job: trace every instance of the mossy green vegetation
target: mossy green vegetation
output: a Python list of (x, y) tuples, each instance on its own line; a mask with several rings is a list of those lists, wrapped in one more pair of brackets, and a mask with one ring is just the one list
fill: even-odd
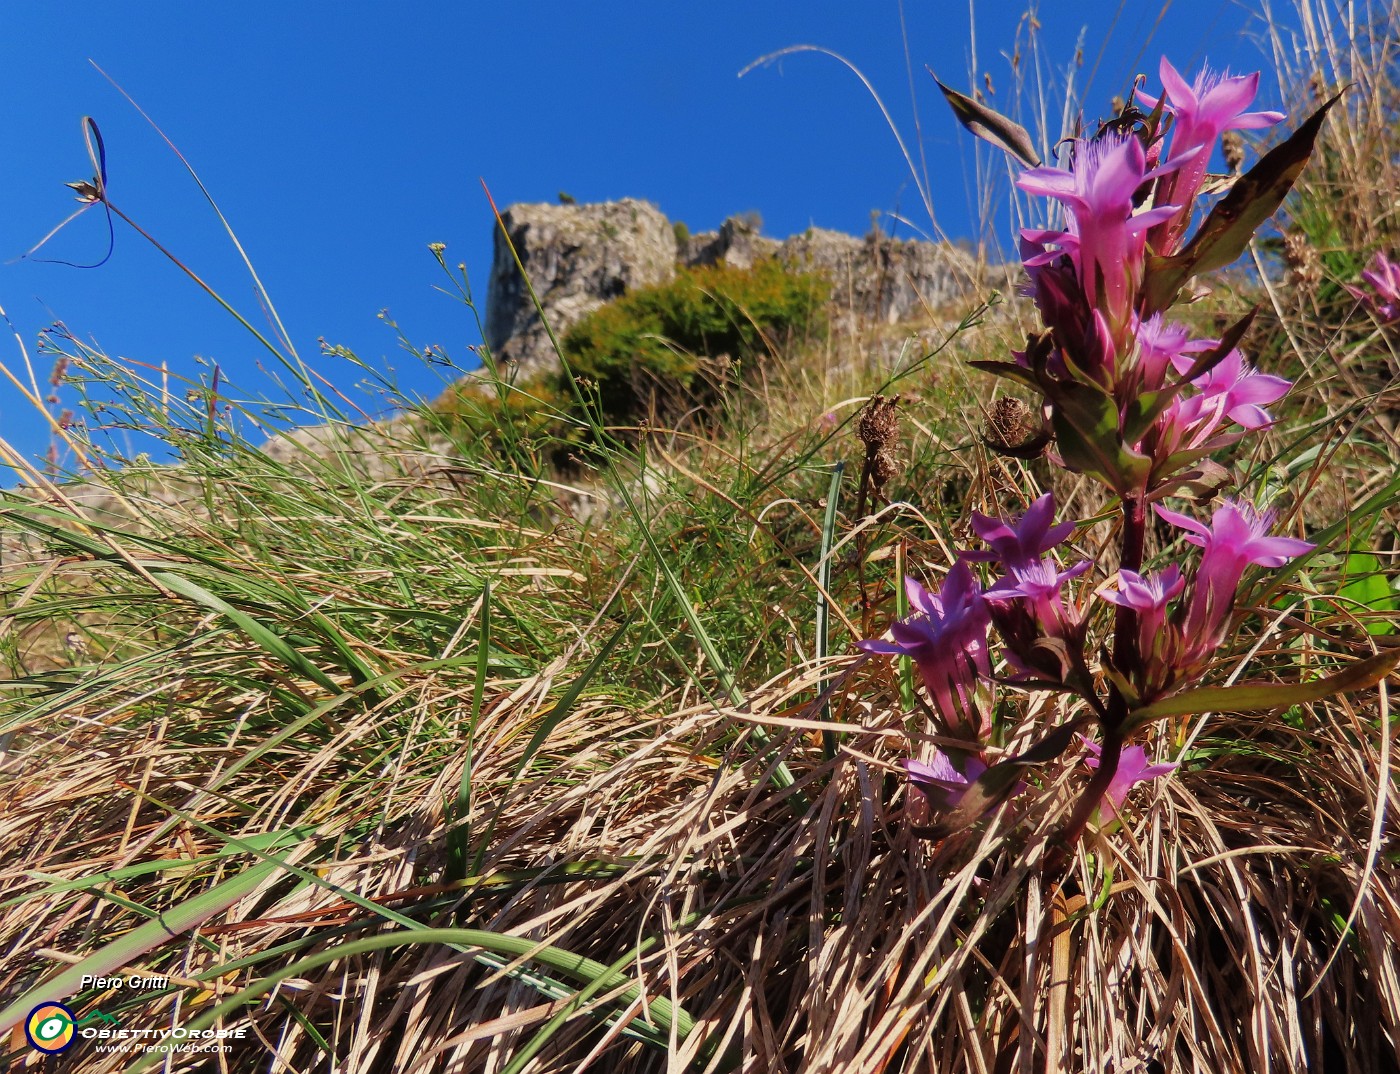
[(564, 464), (571, 453), (595, 438), (589, 428), (597, 419), (612, 427), (632, 427), (645, 420), (668, 420), (698, 404), (716, 403), (724, 389), (762, 361), (771, 363), (826, 336), (831, 285), (823, 275), (797, 270), (778, 260), (766, 259), (747, 269), (723, 264), (681, 269), (671, 281), (633, 291), (592, 311), (563, 336), (562, 345), (567, 368), (515, 381), (476, 375), (456, 383), (433, 405), (438, 414), (461, 433), (514, 465), (533, 473)]
[(595, 310), (566, 333), (562, 343), (570, 370), (596, 397), (605, 420), (628, 425), (651, 412), (674, 410), (669, 404), (703, 386), (701, 372), (726, 356), (742, 368), (796, 342), (823, 334), (831, 286), (823, 276), (794, 270), (778, 260), (766, 259), (744, 269), (722, 264), (681, 269), (671, 281), (631, 292)]

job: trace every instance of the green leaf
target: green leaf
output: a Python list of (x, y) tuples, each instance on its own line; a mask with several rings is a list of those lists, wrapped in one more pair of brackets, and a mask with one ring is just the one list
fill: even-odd
[(1291, 136), (1260, 159), (1213, 208), (1200, 229), (1181, 252), (1176, 255), (1150, 258), (1144, 288), (1147, 299), (1140, 314), (1145, 318), (1170, 306), (1188, 277), (1229, 265), (1244, 251), (1257, 229), (1279, 208), (1310, 157), (1324, 118), (1341, 94), (1321, 105)]
[(1244, 437), (1244, 432), (1222, 434), (1213, 438), (1201, 447), (1179, 451), (1169, 456), (1155, 468), (1154, 481), (1176, 473), (1202, 459), (1208, 458), (1213, 453), (1236, 442)]
[(934, 825), (916, 830), (920, 835), (931, 838), (945, 838), (949, 835), (968, 828), (1011, 796), (1020, 780), (1029, 768), (1046, 763), (1059, 757), (1069, 746), (1075, 734), (1088, 718), (1082, 714), (1056, 729), (1043, 739), (1020, 754), (992, 765), (971, 782), (954, 809), (939, 818)]
[(1057, 385), (1053, 399), (1052, 417), (1061, 456), (1071, 468), (1098, 476), (1119, 494), (1124, 495), (1144, 485), (1151, 468), (1151, 460), (1124, 446), (1120, 435), (1118, 409), (1112, 397), (1095, 387), (1077, 383)]
[(1395, 614), (1400, 605), (1400, 599), (1390, 587), (1384, 568), (1376, 556), (1368, 551), (1354, 551), (1345, 554), (1342, 576), (1346, 581), (1337, 591), (1337, 596), (1360, 604), (1375, 615), (1366, 617), (1365, 623), (1367, 632), (1372, 635), (1392, 634), (1396, 629)]
[(975, 100), (943, 84), (930, 70), (932, 76), (948, 102), (958, 120), (969, 132), (1012, 155), (1031, 167), (1038, 167), (1042, 162), (1026, 130), (1020, 125)]
[(1370, 688), (1391, 672), (1400, 662), (1400, 646), (1348, 665), (1344, 670), (1303, 684), (1246, 684), (1224, 687), (1206, 687), (1184, 691), (1129, 713), (1127, 728), (1131, 729), (1161, 717), (1199, 714), (1209, 712), (1235, 712), (1268, 711), (1322, 700), (1336, 695)]
[(1123, 416), (1122, 436), (1126, 443), (1139, 443), (1150, 429), (1155, 421), (1167, 408), (1179, 390), (1177, 385), (1159, 390), (1144, 392), (1128, 404)]

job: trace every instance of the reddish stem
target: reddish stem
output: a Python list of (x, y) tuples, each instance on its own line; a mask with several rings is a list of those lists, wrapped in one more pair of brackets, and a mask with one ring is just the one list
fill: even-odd
[[(1140, 574), (1143, 565), (1146, 527), (1145, 490), (1138, 490), (1122, 499), (1122, 537), (1119, 570), (1126, 569)], [(1141, 673), (1141, 655), (1138, 650), (1139, 612), (1129, 607), (1120, 604), (1116, 609), (1113, 663), (1119, 673), (1131, 679)], [(1120, 722), (1126, 714), (1126, 703), (1114, 689), (1109, 709), (1115, 722)]]
[(1046, 866), (1046, 877), (1052, 877), (1059, 872), (1083, 834), (1118, 770), (1125, 739), (1118, 727), (1110, 727), (1105, 730), (1098, 767), (1080, 798), (1072, 815), (1059, 836), (1059, 844), (1049, 855)]
[[(1129, 702), (1116, 685), (1111, 687), (1107, 711), (1100, 714), (1100, 723), (1104, 733), (1098, 767), (1082, 794), (1059, 837), (1059, 846), (1051, 853), (1047, 862), (1047, 876), (1058, 872), (1080, 839), (1118, 771), (1124, 744), (1123, 728), (1129, 713)], [(1145, 490), (1137, 490), (1123, 498), (1120, 567), (1140, 573), (1144, 556), (1146, 525)], [(1115, 615), (1115, 632), (1112, 659), (1117, 672), (1131, 679), (1141, 676), (1141, 655), (1138, 650), (1139, 614), (1133, 609), (1119, 605)]]

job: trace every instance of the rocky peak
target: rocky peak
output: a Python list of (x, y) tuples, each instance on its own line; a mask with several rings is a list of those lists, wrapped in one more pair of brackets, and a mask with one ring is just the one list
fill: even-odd
[(633, 199), (594, 204), (517, 204), (506, 209), (496, 230), (485, 320), (485, 340), (497, 362), (516, 362), (525, 376), (556, 365), (558, 360), (510, 249), (513, 245), (556, 334), (561, 334), (592, 310), (632, 289), (663, 282), (673, 277), (677, 260), (677, 242), (674, 227), (654, 205)]
[[(831, 321), (837, 329), (852, 330), (863, 323), (897, 323), (927, 319), (935, 310), (977, 294), (976, 262), (969, 254), (943, 243), (891, 239), (876, 233), (864, 239), (816, 227), (782, 241), (763, 236), (752, 213), (728, 218), (717, 231), (693, 234), (678, 242), (675, 228), (653, 204), (632, 199), (598, 204), (518, 204), (507, 209), (501, 218), (557, 337), (591, 311), (630, 290), (672, 279), (677, 267), (720, 263), (746, 268), (763, 258), (778, 257), (799, 270), (822, 272), (832, 281)], [(486, 340), (496, 361), (515, 363), (524, 377), (557, 368), (558, 361), (507, 243), (498, 227), (487, 297)]]

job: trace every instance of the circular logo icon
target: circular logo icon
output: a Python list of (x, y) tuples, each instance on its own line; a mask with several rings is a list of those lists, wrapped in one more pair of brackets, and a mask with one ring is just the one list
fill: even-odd
[(25, 1024), (26, 1035), (31, 1046), (44, 1054), (57, 1054), (63, 1052), (73, 1043), (75, 1036), (75, 1015), (68, 1007), (60, 1003), (51, 1002), (39, 1005), (30, 1012)]

